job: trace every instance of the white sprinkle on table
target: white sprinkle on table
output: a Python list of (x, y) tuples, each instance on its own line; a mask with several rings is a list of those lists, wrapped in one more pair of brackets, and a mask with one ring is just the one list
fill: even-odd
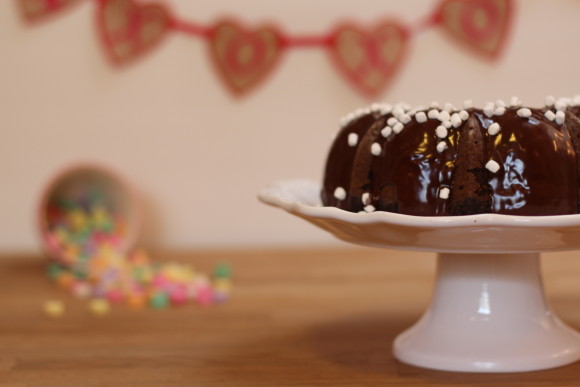
[(423, 123), (427, 121), (427, 115), (423, 112), (418, 112), (417, 114), (416, 112), (415, 118), (418, 123)]
[(447, 143), (443, 141), (441, 141), (437, 144), (436, 148), (439, 153), (441, 153), (445, 150), (447, 149)]
[(443, 199), (445, 200), (449, 198), (450, 193), (450, 189), (446, 187), (444, 187), (440, 189), (439, 194), (439, 198)]
[(341, 187), (337, 187), (334, 192), (334, 197), (339, 200), (344, 200), (346, 197), (346, 193), (345, 189)]
[(385, 138), (386, 138), (392, 134), (392, 128), (389, 126), (385, 126), (381, 131), (381, 135)]
[(455, 110), (454, 106), (450, 103), (446, 103), (444, 106), (443, 110), (448, 112), (449, 113), (450, 113)]
[(556, 118), (556, 114), (552, 111), (551, 110), (547, 110), (544, 114), (545, 117), (550, 121), (554, 121)]
[(551, 96), (553, 95), (549, 95), (545, 97), (545, 106), (550, 107), (554, 105), (555, 101), (555, 97)]
[(564, 111), (560, 110), (558, 110), (555, 115), (555, 122), (560, 125), (561, 125), (564, 123), (565, 119), (565, 115)]
[(469, 109), (473, 108), (473, 101), (471, 100), (465, 100), (463, 103), (464, 110), (465, 109)]
[(436, 133), (437, 137), (442, 139), (447, 137), (448, 133), (447, 127), (446, 129), (445, 126), (441, 125), (439, 125), (436, 129)]
[(348, 136), (348, 144), (350, 147), (354, 147), (357, 145), (358, 141), (358, 134), (356, 133), (350, 133)]
[(432, 103), (431, 101), (430, 107), (434, 109), (439, 108), (439, 106), (440, 106), (438, 102), (434, 101)]
[(497, 101), (496, 99), (495, 106), (498, 107), (505, 107), (506, 105), (504, 101), (500, 99), (498, 99)]
[(501, 129), (500, 125), (498, 123), (494, 122), (488, 128), (488, 134), (493, 136), (497, 134), (498, 134)]
[(376, 143), (373, 143), (371, 146), (371, 153), (375, 156), (379, 156), (381, 153), (381, 148), (380, 144)]
[(519, 117), (526, 118), (530, 117), (532, 114), (531, 110), (527, 108), (522, 108), (517, 110), (517, 114)]
[(485, 168), (493, 173), (499, 172), (500, 166), (497, 162), (493, 160), (490, 160), (486, 163)]

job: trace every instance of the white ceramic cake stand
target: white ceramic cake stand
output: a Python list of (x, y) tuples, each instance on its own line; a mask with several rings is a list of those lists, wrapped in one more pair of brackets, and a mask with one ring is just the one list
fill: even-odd
[(320, 187), (317, 183), (301, 180), (280, 182), (261, 192), (258, 198), (263, 202), (283, 209), (306, 220), (348, 242), (377, 247), (438, 252), (435, 287), (429, 308), (417, 323), (397, 337), (394, 342), (394, 354), (402, 362), (428, 368), (452, 371), (473, 372), (514, 372), (538, 370), (566, 365), (580, 359), (580, 335), (558, 319), (546, 302), (540, 271), (539, 252), (580, 249), (580, 215), (526, 217), (488, 214), (454, 217), (420, 217), (382, 212), (366, 213), (351, 213), (335, 208), (321, 206), (319, 197)]

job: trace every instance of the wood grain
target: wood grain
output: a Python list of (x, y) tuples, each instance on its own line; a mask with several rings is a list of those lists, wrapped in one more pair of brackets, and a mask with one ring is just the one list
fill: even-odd
[[(228, 303), (204, 308), (193, 306), (164, 310), (132, 310), (119, 305), (106, 317), (98, 318), (90, 316), (86, 303), (57, 288), (44, 277), (44, 261), (41, 257), (6, 255), (0, 259), (0, 387), (17, 386), (317, 386), (458, 386), (467, 385), (490, 386), (579, 386), (580, 363), (552, 370), (513, 374), (469, 374), (432, 371), (401, 364), (391, 355), (391, 343), (394, 337), (418, 318), (428, 304), (432, 284), (435, 261), (433, 254), (356, 248), (338, 250), (234, 251), (178, 253), (164, 254), (165, 259), (189, 262), (201, 270), (208, 270), (219, 261), (228, 261), (235, 271), (233, 297)], [(580, 260), (575, 252), (544, 255), (543, 266), (546, 287), (550, 302), (562, 319), (580, 330)], [(51, 319), (43, 315), (41, 305), (47, 298), (59, 298), (67, 303), (67, 313), (61, 319)]]

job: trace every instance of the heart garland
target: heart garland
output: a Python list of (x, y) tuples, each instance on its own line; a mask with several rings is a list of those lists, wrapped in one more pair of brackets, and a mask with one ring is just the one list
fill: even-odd
[(270, 74), (278, 62), (282, 47), (280, 35), (274, 27), (262, 27), (251, 30), (247, 29), (232, 21), (222, 21), (216, 25), (210, 34), (210, 40), (209, 44), (210, 54), (221, 77), (234, 94), (240, 95), (254, 88)]
[[(319, 36), (289, 36), (270, 26), (250, 28), (232, 20), (221, 21), (210, 27), (175, 19), (162, 4), (133, 0), (94, 0), (97, 4), (97, 27), (107, 55), (114, 64), (122, 65), (131, 62), (157, 46), (170, 31), (176, 31), (207, 40), (210, 56), (218, 73), (230, 91), (236, 95), (243, 95), (254, 89), (271, 74), (279, 62), (284, 50), (292, 48), (325, 48), (338, 71), (359, 93), (374, 99), (391, 84), (400, 70), (405, 59), (411, 37), (426, 28), (439, 25), (450, 38), (482, 56), (494, 59), (499, 56), (505, 45), (514, 12), (513, 0), (441, 0), (435, 10), (418, 24), (410, 28), (394, 21), (385, 21), (370, 29), (347, 23), (341, 25), (328, 34)], [(81, 3), (77, 0), (14, 0), (19, 2), (24, 17), (29, 21), (35, 21), (51, 14), (55, 14), (75, 3)]]
[(78, 2), (77, 0), (20, 0), (19, 3), (23, 16), (29, 21), (33, 22), (44, 18), (50, 15), (69, 7), (71, 5)]
[(162, 5), (153, 3), (145, 4), (139, 4), (132, 0), (101, 0), (97, 16), (97, 25), (107, 53), (114, 64), (125, 64), (142, 55), (160, 43), (169, 30), (170, 20), (168, 11)]
[(376, 97), (392, 80), (400, 68), (406, 53), (409, 34), (405, 28), (396, 22), (391, 21), (382, 23), (369, 31), (353, 25), (344, 25), (336, 30), (331, 40), (330, 52), (333, 60), (339, 71), (361, 92), (370, 97)]
[(439, 17), (441, 25), (446, 33), (460, 44), (471, 49), (478, 54), (493, 59), (497, 58), (504, 46), (514, 7), (511, 0), (444, 0), (441, 4), (439, 10)]

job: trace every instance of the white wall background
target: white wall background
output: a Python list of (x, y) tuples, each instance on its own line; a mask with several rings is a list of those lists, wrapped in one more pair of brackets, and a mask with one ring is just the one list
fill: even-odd
[[(255, 193), (272, 180), (297, 177), (319, 179), (331, 136), (336, 131), (338, 117), (366, 103), (336, 73), (322, 50), (288, 50), (276, 72), (256, 92), (240, 101), (230, 96), (210, 66), (204, 41), (179, 34), (171, 34), (160, 48), (136, 64), (121, 70), (111, 67), (104, 57), (94, 26), (95, 3), (89, 0), (55, 18), (32, 26), (23, 23), (14, 1), (0, 1), (0, 251), (31, 250), (38, 248), (35, 213), (40, 192), (50, 177), (69, 164), (84, 160), (104, 162), (129, 178), (147, 198), (148, 241), (170, 248), (193, 248), (336, 243), (329, 236), (302, 221), (257, 202)], [(542, 104), (545, 95), (567, 96), (580, 93), (580, 0), (519, 0), (513, 32), (505, 54), (498, 64), (487, 63), (457, 47), (434, 28), (416, 37), (398, 79), (384, 95), (384, 100), (423, 104), (435, 101), (457, 103), (470, 98), (478, 103), (517, 95), (530, 105)], [(396, 15), (404, 22), (417, 21), (436, 5), (436, 0), (388, 1), (384, 0), (332, 1), (210, 0), (206, 1), (165, 0), (180, 17), (208, 24), (223, 15), (234, 15), (251, 25), (265, 21), (276, 21), (288, 33), (322, 33), (344, 18), (372, 24), (379, 15)]]

